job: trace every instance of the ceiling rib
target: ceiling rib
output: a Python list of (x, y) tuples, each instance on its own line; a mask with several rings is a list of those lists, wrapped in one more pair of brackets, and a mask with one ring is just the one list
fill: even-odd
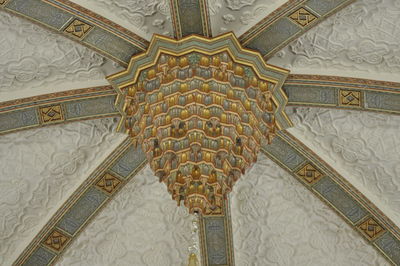
[(0, 103), (0, 135), (15, 132), (21, 130), (29, 129), (69, 122), (93, 119), (116, 116), (120, 116), (114, 105), (116, 94), (110, 85), (109, 86), (97, 87), (74, 90), (55, 93), (21, 99)]
[(207, 0), (170, 0), (171, 17), (172, 19), (174, 31), (174, 36), (176, 39), (180, 39), (188, 35), (194, 34), (201, 35), (207, 37), (212, 37), (211, 30), (210, 19), (209, 12), (207, 4)]
[(202, 257), (202, 265), (207, 266), (235, 266), (234, 253), (234, 246), (232, 228), (231, 211), (230, 204), (230, 200), (229, 196), (225, 202), (224, 211), (223, 215), (207, 215), (201, 216), (200, 223), (200, 245)]
[(262, 150), (269, 158), (277, 163), (297, 179), (301, 183), (315, 195), (329, 206), (366, 239), (370, 244), (376, 248), (392, 263), (396, 265), (400, 265), (400, 229), (371, 202), (357, 190), (324, 161), (288, 132), (284, 130), (278, 133), (278, 135), (273, 141), (271, 145), (264, 146)]
[(316, 25), (356, 0), (293, 0), (288, 2), (266, 17), (241, 36), (240, 35), (239, 40), (244, 47), (253, 49), (259, 51), (265, 59), (272, 57), (278, 51), (293, 40), (297, 38)]
[(18, 258), (13, 265), (53, 265), (63, 252), (88, 224), (114, 196), (147, 162), (142, 153), (131, 145), (131, 140), (127, 138), (110, 154), (106, 160), (99, 165), (59, 209), (35, 237)]
[(4, 0), (0, 2), (0, 9), (10, 12), (53, 30), (67, 37), (95, 50), (101, 54), (125, 66), (129, 63), (129, 59), (134, 55), (147, 49), (148, 43), (146, 40), (122, 27), (78, 5), (66, 0)]
[(400, 114), (400, 83), (351, 78), (330, 76), (308, 75), (289, 75), (283, 86), (284, 90), (288, 97), (288, 105), (294, 106), (338, 108), (365, 111), (371, 111), (390, 114)]

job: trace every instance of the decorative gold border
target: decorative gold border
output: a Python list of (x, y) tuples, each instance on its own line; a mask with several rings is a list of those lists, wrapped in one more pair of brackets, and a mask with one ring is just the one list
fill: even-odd
[[(319, 75), (297, 74), (289, 74), (285, 83), (291, 83), (293, 82), (297, 84), (297, 81), (301, 81), (305, 84), (314, 81), (334, 83), (344, 83), (348, 86), (357, 85), (361, 85), (368, 86), (363, 88), (378, 91), (388, 91), (386, 90), (392, 91), (391, 87), (398, 89), (400, 94), (400, 83), (398, 82), (382, 81), (378, 80), (366, 79), (350, 77), (333, 76), (327, 75)], [(369, 87), (374, 86), (382, 87), (382, 89), (373, 89)], [(314, 84), (313, 82), (309, 84)]]
[(24, 98), (17, 99), (3, 102), (0, 102), (0, 114), (6, 107), (11, 110), (18, 109), (23, 104), (29, 103), (29, 107), (38, 105), (42, 102), (46, 100), (51, 100), (50, 104), (52, 103), (59, 102), (59, 99), (72, 96), (74, 97), (78, 97), (81, 95), (92, 93), (101, 93), (103, 92), (112, 94), (116, 94), (113, 89), (109, 84), (104, 86), (92, 87), (86, 88), (69, 90), (65, 91), (58, 92), (45, 94)]
[(212, 33), (211, 26), (209, 10), (208, 4), (208, 0), (200, 0), (201, 16), (202, 16), (203, 30), (205, 36), (208, 37), (212, 37)]
[[(213, 38), (209, 38), (202, 36), (196, 35), (192, 35), (186, 36), (181, 39), (177, 40), (164, 36), (156, 34), (154, 34), (151, 41), (147, 51), (133, 56), (130, 61), (129, 65), (127, 69), (112, 75), (107, 76), (107, 80), (114, 80), (125, 75), (126, 75), (132, 71), (133, 63), (142, 57), (146, 57), (150, 54), (158, 40), (163, 40), (170, 43), (178, 45), (182, 43), (192, 39), (197, 40), (201, 42), (212, 43), (221, 39), (228, 38), (233, 41), (235, 45), (245, 52), (257, 57), (263, 64), (266, 69), (272, 69), (285, 75), (289, 75), (289, 70), (266, 63), (260, 54), (260, 53), (251, 49), (245, 48), (241, 45), (235, 36), (233, 32), (229, 32)], [(248, 62), (238, 59), (230, 52), (228, 48), (224, 48), (219, 50), (212, 53), (196, 48), (188, 49), (182, 52), (178, 53), (175, 51), (170, 51), (164, 48), (160, 48), (162, 49), (158, 49), (157, 53), (153, 61), (145, 65), (141, 66), (135, 74), (132, 82), (120, 85), (119, 87), (123, 87), (128, 86), (136, 82), (139, 72), (144, 69), (149, 67), (154, 64), (158, 59), (161, 53), (172, 54), (170, 55), (179, 56), (192, 52), (200, 52), (205, 54), (210, 55), (224, 51), (228, 52), (236, 62), (246, 65), (251, 66)], [(277, 80), (273, 80), (269, 78), (265, 77), (255, 69), (256, 72), (259, 77), (266, 79), (272, 82), (277, 82)]]

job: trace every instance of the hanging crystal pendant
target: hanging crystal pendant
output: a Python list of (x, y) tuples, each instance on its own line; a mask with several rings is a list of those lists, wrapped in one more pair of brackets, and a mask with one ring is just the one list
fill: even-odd
[(188, 266), (201, 266), (197, 257), (199, 249), (198, 246), (198, 231), (199, 221), (199, 217), (198, 213), (194, 213), (194, 216), (191, 225), (191, 243), (188, 249), (189, 253)]
[(189, 262), (188, 266), (199, 266), (199, 262), (197, 258), (196, 254), (193, 254), (193, 253), (189, 255)]

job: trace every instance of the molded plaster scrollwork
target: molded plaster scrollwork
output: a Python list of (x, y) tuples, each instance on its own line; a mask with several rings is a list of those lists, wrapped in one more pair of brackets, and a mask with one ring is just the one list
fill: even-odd
[(258, 161), (246, 175), (246, 177), (238, 181), (232, 194), (231, 201), (233, 229), (234, 236), (236, 265), (246, 266), (265, 265), (338, 265), (344, 266), (359, 265), (390, 265), (377, 250), (370, 245), (354, 230), (330, 208), (323, 203), (287, 172), (268, 159), (264, 155), (260, 155)]
[(227, 7), (232, 10), (239, 10), (244, 7), (246, 6), (250, 6), (254, 4), (255, 0), (226, 0)]
[(164, 184), (158, 182), (148, 165), (146, 168), (139, 172), (99, 214), (95, 219), (70, 246), (60, 260), (58, 265), (129, 265), (146, 266), (187, 265), (188, 250), (191, 234), (190, 229), (191, 217), (184, 206), (178, 207), (165, 190)]
[(173, 32), (170, 11), (169, 0), (117, 0), (113, 1), (105, 0), (86, 0), (92, 5), (97, 5), (106, 11), (106, 13), (112, 13), (124, 19), (128, 23), (133, 26), (138, 30), (148, 34), (148, 38), (154, 33), (172, 36)]
[(316, 108), (292, 108), (291, 118), (296, 126), (288, 131), (292, 133), (331, 165), (374, 203), (380, 208), (385, 207), (384, 211), (395, 223), (400, 224), (400, 168), (399, 164), (400, 160), (400, 116), (357, 111), (337, 110), (331, 110)]
[(398, 44), (400, 41), (400, 6), (398, 0), (360, 0), (345, 8), (341, 11), (324, 21), (276, 54), (269, 62), (281, 66), (291, 69), (295, 72), (300, 72), (305, 69), (315, 70), (319, 69), (326, 70), (330, 70), (345, 71), (349, 70), (361, 72), (388, 73), (398, 73), (400, 70), (400, 48)]
[(94, 169), (100, 158), (105, 157), (108, 150), (113, 148), (121, 142), (123, 135), (114, 133), (116, 124), (115, 119), (108, 118), (42, 128), (0, 136), (0, 261), (0, 265), (10, 265), (28, 244), (34, 236), (55, 212), (66, 199), (90, 173), (90, 169)]
[(209, 12), (214, 35), (220, 34), (229, 31), (233, 31), (238, 36), (243, 33), (281, 5), (285, 3), (285, 0), (212, 0), (208, 0)]
[(51, 84), (56, 84), (61, 82), (72, 81), (103, 80), (106, 74), (110, 74), (118, 70), (111, 62), (98, 54), (83, 46), (25, 20), (1, 11), (0, 12), (0, 79), (0, 93), (24, 89), (27, 90), (37, 88)]

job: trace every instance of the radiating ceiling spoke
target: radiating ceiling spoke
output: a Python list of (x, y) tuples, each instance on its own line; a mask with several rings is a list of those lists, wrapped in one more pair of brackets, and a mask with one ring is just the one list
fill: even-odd
[(278, 51), (291, 41), (297, 38), (329, 16), (334, 14), (356, 0), (294, 0), (288, 2), (258, 23), (249, 30), (239, 37), (239, 39), (243, 46), (259, 51), (266, 60), (271, 57)]
[(283, 88), (288, 97), (288, 105), (299, 106), (346, 109), (377, 112), (389, 114), (400, 114), (400, 83), (351, 78), (330, 76), (308, 75), (290, 75), (284, 84)]
[(119, 114), (114, 105), (116, 94), (110, 85), (109, 86), (98, 87), (81, 89), (49, 94), (6, 102), (0, 103), (0, 135), (28, 129), (69, 122), (118, 116)]
[(230, 201), (229, 196), (225, 203), (223, 215), (208, 215), (202, 216), (200, 222), (200, 238), (202, 258), (202, 262), (204, 266), (223, 265), (235, 266), (234, 251), (234, 243), (232, 229), (232, 222)]
[(188, 35), (192, 34), (203, 35), (201, 36), (211, 37), (211, 30), (209, 12), (207, 4), (207, 0), (197, 0), (193, 1), (185, 0), (170, 0), (170, 4), (171, 14), (174, 30), (174, 38), (180, 39)]

